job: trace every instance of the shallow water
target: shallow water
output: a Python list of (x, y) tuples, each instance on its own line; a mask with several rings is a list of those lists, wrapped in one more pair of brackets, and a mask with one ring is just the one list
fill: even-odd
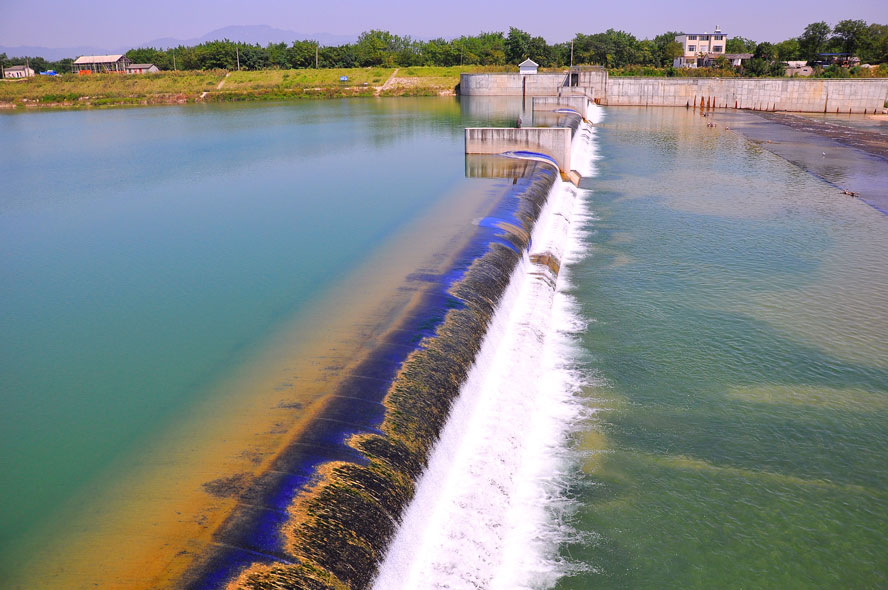
[(593, 189), (590, 255), (572, 268), (575, 296), (590, 323), (582, 341), (586, 356), (582, 366), (603, 383), (584, 392), (593, 416), (575, 433), (576, 473), (567, 495), (577, 503), (571, 520), (575, 541), (564, 545), (561, 555), (573, 571), (556, 588), (873, 588), (888, 584), (888, 493), (888, 261), (888, 218), (862, 202), (837, 196), (835, 188), (736, 134), (707, 128), (703, 118), (682, 109), (610, 109), (599, 131), (600, 174), (587, 185)]

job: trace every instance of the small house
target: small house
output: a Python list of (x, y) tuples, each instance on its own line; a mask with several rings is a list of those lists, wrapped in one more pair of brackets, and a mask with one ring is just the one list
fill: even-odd
[(3, 77), (9, 79), (34, 77), (35, 73), (33, 69), (24, 65), (17, 65), (4, 68)]
[(153, 64), (127, 64), (126, 67), (126, 74), (137, 74), (154, 73), (159, 72), (159, 69)]
[(538, 64), (529, 58), (519, 64), (519, 70), (521, 75), (537, 74), (539, 64)]

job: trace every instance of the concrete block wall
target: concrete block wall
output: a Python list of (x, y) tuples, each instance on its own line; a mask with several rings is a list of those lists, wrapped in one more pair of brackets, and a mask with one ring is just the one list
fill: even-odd
[(570, 161), (572, 129), (563, 127), (555, 127), (543, 128), (533, 127), (529, 128), (465, 128), (465, 154), (500, 154), (510, 151), (525, 150), (543, 153), (553, 158), (557, 163), (561, 171), (566, 174), (570, 171)]
[(705, 107), (808, 112), (851, 113), (877, 112), (883, 109), (888, 95), (888, 79), (812, 79), (796, 78), (774, 79), (736, 78), (639, 78), (619, 77), (609, 78), (604, 70), (579, 71), (579, 87), (565, 87), (567, 74), (541, 74), (525, 76), (518, 74), (461, 74), (461, 93), (469, 95), (505, 96), (521, 96), (525, 77), (527, 95), (545, 96), (568, 95), (579, 93), (608, 105), (621, 106), (700, 106), (701, 98)]
[(558, 89), (565, 86), (567, 79), (567, 73), (542, 73), (531, 75), (501, 73), (499, 74), (461, 74), (460, 81), (460, 94), (464, 95), (493, 96), (552, 96), (558, 94)]
[(701, 99), (704, 106), (762, 110), (810, 112), (870, 113), (883, 108), (888, 94), (888, 79), (860, 79), (848, 80), (826, 79), (758, 79), (736, 78), (626, 78), (617, 77), (608, 79), (604, 104), (619, 106), (627, 105), (640, 106), (701, 106)]

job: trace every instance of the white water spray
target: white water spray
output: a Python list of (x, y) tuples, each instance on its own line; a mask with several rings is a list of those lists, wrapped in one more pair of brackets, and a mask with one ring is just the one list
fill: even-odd
[[(565, 290), (569, 286), (566, 266), (584, 252), (581, 228), (588, 216), (584, 202), (588, 192), (557, 180), (533, 231), (533, 245), (514, 272), (477, 357), (438, 442), (374, 584), (375, 590), (466, 588), (505, 589), (551, 587), (567, 566), (557, 558), (558, 545), (568, 538), (567, 526), (560, 522), (566, 504), (563, 495), (567, 465), (566, 435), (584, 410), (576, 396), (584, 377), (571, 367), (579, 352), (572, 336), (585, 326)], [(594, 128), (584, 123), (574, 138), (572, 161), (584, 177), (594, 174)], [(556, 281), (544, 262), (532, 262), (545, 254), (553, 255), (562, 265)]]

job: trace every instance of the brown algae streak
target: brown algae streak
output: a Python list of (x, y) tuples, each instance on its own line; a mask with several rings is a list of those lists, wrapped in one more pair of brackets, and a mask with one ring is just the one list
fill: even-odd
[(256, 561), (227, 585), (229, 589), (266, 590), (280, 588), (331, 589), (368, 588), (396, 529), (401, 516), (414, 494), (415, 487), (484, 338), (493, 315), (514, 270), (530, 243), (529, 237), (555, 179), (555, 172), (545, 165), (535, 165), (531, 182), (512, 193), (518, 198), (514, 217), (519, 225), (510, 232), (508, 224), (500, 224), (498, 238), (506, 243), (490, 242), (485, 253), (474, 260), (461, 279), (454, 283), (447, 292), (461, 303), (448, 311), (433, 335), (424, 338), (404, 362), (384, 397), (385, 415), (377, 432), (353, 434), (345, 444), (360, 454), (360, 462), (330, 461), (317, 469), (314, 482), (293, 499), (282, 531), (291, 562), (270, 564)]

